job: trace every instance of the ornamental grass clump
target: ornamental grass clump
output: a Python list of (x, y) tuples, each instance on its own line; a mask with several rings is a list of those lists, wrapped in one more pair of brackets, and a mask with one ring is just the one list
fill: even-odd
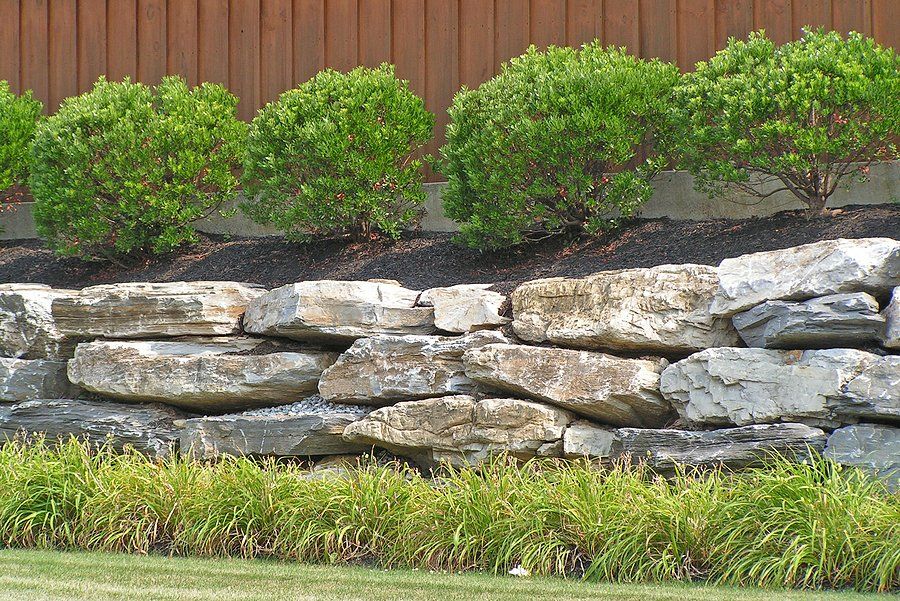
[(30, 186), (36, 201), (34, 214), (39, 234), (61, 255), (128, 263), (152, 253), (164, 253), (198, 240), (192, 222), (211, 214), (236, 193), (238, 183), (235, 173), (240, 165), (247, 127), (236, 118), (237, 99), (222, 86), (208, 83), (190, 89), (180, 77), (166, 77), (154, 88), (127, 80), (112, 83), (101, 77), (90, 92), (65, 100), (56, 114), (41, 122), (35, 135)]
[(699, 189), (721, 196), (729, 186), (760, 199), (787, 190), (808, 207), (811, 214), (824, 212), (827, 202), (842, 180), (865, 177), (872, 162), (897, 159), (896, 139), (900, 131), (900, 60), (896, 53), (855, 32), (844, 39), (837, 32), (805, 31), (802, 39), (777, 46), (761, 32), (751, 34), (746, 41), (730, 39), (725, 49), (681, 79), (674, 104), (683, 164), (694, 174)]
[(408, 82), (395, 78), (393, 66), (383, 65), (377, 69), (359, 67), (345, 74), (328, 69), (261, 109), (251, 125), (244, 174), (244, 183), (248, 199), (241, 207), (252, 220), (281, 229), (289, 239), (299, 240), (350, 235), (361, 240), (377, 234), (397, 239), (403, 229), (413, 224), (425, 201), (421, 160), (413, 154), (432, 137), (434, 118), (425, 108), (423, 100), (410, 91)]
[(645, 61), (627, 54), (624, 49), (604, 48), (596, 41), (579, 49), (551, 47), (544, 52), (531, 47), (526, 53), (503, 66), (500, 74), (473, 90), (463, 88), (452, 101), (442, 168), (450, 183), (443, 196), (446, 215), (460, 223), (460, 239), (467, 245), (487, 249), (496, 249), (559, 234), (586, 232), (591, 235), (611, 226), (615, 218), (631, 216), (651, 195), (650, 178), (668, 162), (655, 148), (666, 132), (672, 92), (679, 76), (676, 66), (655, 60)]

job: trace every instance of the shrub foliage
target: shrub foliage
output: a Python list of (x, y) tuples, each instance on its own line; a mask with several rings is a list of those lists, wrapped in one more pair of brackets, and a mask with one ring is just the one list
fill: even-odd
[[(604, 48), (597, 41), (578, 50), (552, 47), (543, 53), (532, 47), (523, 55), (510, 61), (496, 77), (473, 90), (462, 89), (452, 101), (442, 168), (450, 183), (443, 198), (447, 215), (461, 224), (461, 238), (468, 245), (486, 248), (499, 248), (567, 231), (596, 232), (609, 225), (611, 215), (630, 216), (651, 194), (649, 179), (665, 162), (654, 150), (678, 75), (676, 67), (656, 60), (648, 62), (626, 54), (624, 49)], [(647, 160), (640, 160), (642, 148), (648, 150)]]
[(191, 89), (179, 77), (167, 77), (155, 88), (129, 81), (109, 82), (101, 77), (90, 92), (65, 100), (57, 113), (41, 123), (36, 131), (30, 184), (36, 200), (35, 215), (38, 231), (59, 254), (120, 261), (148, 252), (163, 253), (197, 238), (191, 223), (213, 212), (236, 192), (237, 182), (234, 172), (239, 166), (247, 126), (236, 119), (237, 99), (220, 85), (207, 84)]
[(900, 131), (900, 60), (892, 49), (879, 47), (873, 40), (853, 32), (845, 40), (837, 32), (806, 31), (802, 39), (778, 47), (762, 33), (752, 33), (747, 41), (729, 40), (727, 47), (707, 62), (698, 63), (696, 71), (685, 75), (677, 90), (676, 103), (685, 165), (693, 172), (701, 189), (720, 195), (729, 184), (755, 196), (765, 197), (779, 191), (789, 191), (814, 211), (821, 211), (843, 177), (865, 175), (871, 162), (897, 158), (896, 137)]
[(32, 98), (30, 90), (19, 97), (11, 91), (7, 81), (0, 81), (0, 200), (4, 199), (4, 192), (14, 186), (26, 183), (28, 172), (28, 151), (42, 107), (42, 103)]
[(244, 180), (249, 199), (242, 208), (256, 222), (275, 225), (293, 239), (351, 234), (359, 238), (379, 233), (396, 238), (405, 226), (412, 222), (425, 199), (420, 160), (413, 158), (413, 153), (431, 138), (435, 118), (425, 110), (424, 102), (409, 90), (407, 81), (395, 79), (393, 66), (383, 64), (379, 69), (358, 68), (346, 74), (327, 69), (263, 108), (251, 124), (245, 167)]

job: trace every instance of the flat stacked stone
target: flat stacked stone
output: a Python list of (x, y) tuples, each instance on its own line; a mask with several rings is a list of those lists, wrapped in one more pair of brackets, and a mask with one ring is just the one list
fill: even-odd
[(39, 284), (0, 284), (0, 357), (27, 359), (67, 359), (72, 356), (77, 339), (67, 336), (60, 331), (52, 314), (52, 304), (55, 299), (77, 294), (76, 291), (55, 289)]
[(12, 359), (8, 358), (0, 358), (0, 402), (15, 402), (34, 399), (48, 399), (71, 398), (77, 397), (80, 393), (79, 389), (70, 382), (66, 374), (67, 365), (65, 361)]

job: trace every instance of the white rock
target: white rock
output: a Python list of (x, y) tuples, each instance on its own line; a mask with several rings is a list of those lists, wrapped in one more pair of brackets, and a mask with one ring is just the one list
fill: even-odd
[(710, 307), (712, 315), (729, 316), (770, 300), (801, 300), (833, 294), (849, 292), (867, 292), (877, 297), (885, 295), (891, 288), (900, 285), (900, 241), (886, 238), (828, 240), (781, 250), (754, 253), (722, 261), (718, 269), (720, 286)]
[(78, 396), (80, 392), (76, 386), (72, 385), (66, 376), (66, 361), (32, 360), (0, 358), (0, 402), (14, 402), (37, 399), (48, 399), (71, 398)]
[(464, 284), (449, 287), (433, 288), (424, 291), (418, 301), (418, 305), (434, 307), (435, 326), (441, 330), (452, 333), (463, 333), (498, 327), (510, 323), (510, 319), (499, 315), (506, 297), (500, 293), (488, 290), (492, 284)]
[(300, 340), (314, 340), (348, 342), (358, 338), (381, 334), (429, 334), (435, 331), (433, 308), (415, 306), (419, 293), (391, 283), (323, 280), (303, 282), (280, 287), (261, 296), (251, 303), (244, 318), (244, 326), (247, 332), (266, 335), (279, 336)]
[(882, 344), (885, 348), (892, 349), (900, 349), (900, 287), (896, 287), (893, 291), (891, 299), (889, 303), (885, 308), (882, 313), (886, 323), (884, 333), (882, 337)]
[(55, 289), (39, 284), (0, 284), (0, 356), (27, 359), (67, 359), (71, 357), (77, 341), (64, 335), (57, 327), (51, 313), (53, 300), (60, 297), (76, 294), (76, 291)]
[(738, 345), (740, 340), (729, 319), (715, 318), (708, 313), (709, 304), (718, 286), (716, 271), (712, 266), (689, 265), (666, 265), (645, 269), (632, 269), (598, 273), (583, 279), (553, 278), (528, 282), (518, 287), (512, 294), (514, 332), (522, 339), (534, 342), (551, 342), (559, 345), (579, 348), (672, 353), (683, 353), (711, 347)]

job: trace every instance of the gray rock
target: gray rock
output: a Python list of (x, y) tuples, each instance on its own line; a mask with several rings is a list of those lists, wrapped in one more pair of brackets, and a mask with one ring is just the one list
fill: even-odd
[(239, 333), (241, 317), (250, 301), (266, 291), (253, 285), (230, 282), (200, 282), (149, 283), (128, 283), (101, 285), (84, 288), (80, 292), (53, 299), (52, 314), (60, 332), (72, 337), (140, 338), (182, 336), (213, 336)]
[(569, 412), (543, 404), (515, 399), (489, 399), (479, 400), (467, 395), (452, 396), (400, 403), (375, 410), (366, 417), (347, 426), (343, 435), (348, 441), (382, 447), (401, 456), (409, 457), (423, 466), (431, 467), (443, 462), (453, 465), (478, 464), (488, 459), (492, 454), (503, 452), (523, 459), (536, 456), (560, 456), (562, 451), (562, 437), (566, 427), (575, 417)]
[(434, 309), (430, 307), (415, 307), (419, 292), (404, 288), (394, 283), (320, 280), (282, 286), (261, 296), (251, 303), (244, 318), (244, 326), (247, 332), (303, 340), (349, 343), (358, 338), (382, 334), (430, 334), (434, 332)]
[(784, 422), (797, 422), (828, 428), (869, 420), (900, 421), (900, 356), (880, 356), (856, 350), (842, 349), (794, 351), (730, 348), (717, 348), (697, 353), (666, 368), (661, 377), (660, 387), (663, 394), (673, 404), (686, 424), (705, 426), (721, 426)]
[(882, 344), (885, 348), (892, 349), (900, 349), (900, 287), (896, 287), (893, 291), (891, 299), (889, 303), (885, 308), (882, 314), (886, 322), (885, 329), (881, 339)]
[(795, 423), (747, 426), (709, 431), (687, 431), (683, 430), (622, 428), (615, 430), (605, 429), (580, 421), (568, 428), (564, 437), (564, 452), (567, 457), (587, 457), (612, 460), (628, 455), (633, 461), (644, 461), (653, 469), (664, 472), (673, 472), (677, 465), (693, 467), (710, 467), (723, 466), (736, 469), (757, 465), (764, 459), (775, 454), (797, 460), (808, 458), (811, 451), (820, 453), (824, 449), (826, 436), (822, 430)]
[(135, 402), (161, 402), (204, 415), (293, 402), (315, 392), (321, 372), (336, 360), (337, 353), (314, 350), (294, 350), (255, 355), (247, 353), (269, 342), (249, 339), (238, 339), (220, 343), (184, 341), (101, 341), (79, 344), (68, 368), (69, 378), (85, 389), (103, 396)]
[(900, 428), (874, 424), (857, 424), (835, 430), (829, 438), (824, 452), (825, 456), (841, 464), (860, 468), (869, 473), (884, 480), (890, 490), (900, 492)]
[(443, 331), (453, 333), (463, 333), (494, 328), (507, 324), (512, 320), (499, 314), (506, 298), (503, 294), (488, 290), (492, 284), (463, 284), (454, 286), (428, 289), (421, 294), (418, 302), (419, 306), (429, 306), (434, 308), (435, 326)]
[(73, 290), (57, 290), (41, 284), (0, 284), (0, 357), (8, 357), (26, 359), (67, 359), (71, 357), (77, 340), (66, 336), (59, 330), (51, 312), (54, 299), (74, 294)]
[(885, 295), (894, 287), (900, 285), (900, 241), (886, 238), (828, 240), (780, 250), (754, 253), (722, 261), (718, 269), (719, 288), (709, 309), (713, 315), (730, 316), (770, 300), (802, 300), (834, 294), (852, 292), (867, 292), (877, 297)]
[(631, 269), (598, 273), (582, 279), (554, 278), (525, 282), (512, 293), (513, 328), (517, 336), (531, 342), (550, 342), (562, 346), (590, 349), (605, 349), (669, 354), (684, 353), (711, 347), (740, 345), (740, 340), (730, 320), (711, 316), (708, 307), (718, 287), (718, 276), (713, 266), (689, 265), (664, 265), (646, 269)]
[(860, 292), (825, 296), (802, 302), (780, 301), (767, 301), (749, 310), (733, 316), (733, 322), (744, 342), (751, 347), (793, 349), (831, 348), (862, 345), (875, 341), (884, 330), (885, 318), (878, 314), (878, 301), (869, 294)]
[(605, 423), (621, 426), (656, 427), (666, 424), (674, 415), (673, 407), (662, 398), (659, 388), (659, 376), (666, 363), (660, 360), (626, 359), (595, 352), (506, 344), (491, 344), (466, 351), (463, 357), (466, 375), (473, 380), (494, 388), (558, 406)]
[(108, 443), (120, 451), (128, 445), (143, 453), (157, 457), (167, 456), (175, 447), (178, 437), (176, 422), (186, 416), (172, 408), (154, 404), (123, 404), (106, 401), (76, 400), (63, 399), (53, 400), (42, 399), (25, 401), (9, 405), (0, 405), (0, 440), (13, 438), (17, 435), (39, 433), (51, 439), (74, 437), (84, 439), (96, 444)]
[(394, 402), (477, 392), (483, 388), (466, 376), (462, 358), (465, 351), (488, 344), (507, 341), (503, 335), (494, 331), (482, 331), (458, 337), (424, 336), (417, 335), (399, 336), (380, 335), (357, 340), (334, 364), (323, 373), (319, 385), (319, 392), (325, 399), (337, 402), (383, 406)]
[(37, 399), (52, 399), (77, 397), (81, 391), (66, 378), (66, 361), (34, 360), (0, 358), (0, 402), (13, 402)]

